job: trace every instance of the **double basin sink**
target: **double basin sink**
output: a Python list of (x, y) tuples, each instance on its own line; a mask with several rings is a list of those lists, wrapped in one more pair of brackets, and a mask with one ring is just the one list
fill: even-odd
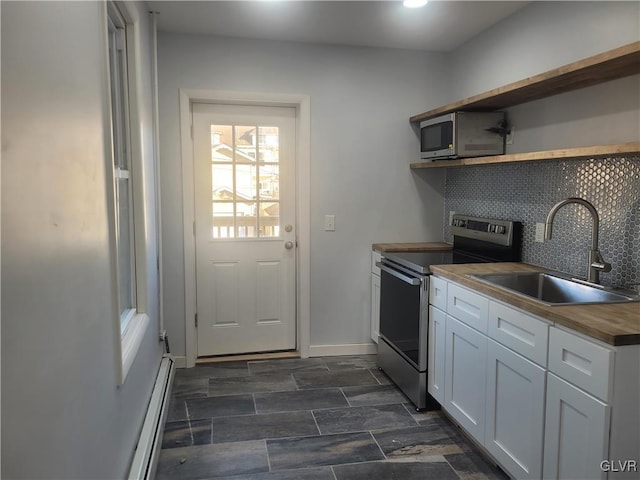
[(476, 274), (469, 275), (496, 287), (516, 293), (550, 306), (557, 305), (569, 305), (603, 303), (623, 303), (640, 301), (640, 297), (634, 292), (618, 289), (613, 289), (571, 278), (560, 273), (530, 272), (512, 272), (508, 273)]

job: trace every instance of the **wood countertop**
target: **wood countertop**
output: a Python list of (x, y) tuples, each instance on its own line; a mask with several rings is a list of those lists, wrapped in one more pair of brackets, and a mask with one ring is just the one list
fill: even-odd
[(575, 305), (567, 306), (548, 306), (522, 296), (491, 285), (468, 276), (472, 274), (520, 272), (535, 271), (547, 271), (547, 269), (523, 263), (487, 263), (484, 264), (435, 265), (431, 267), (434, 274), (468, 287), (501, 301), (543, 318), (614, 346), (640, 344), (640, 303), (600, 304)]
[(452, 249), (452, 245), (442, 242), (413, 242), (411, 243), (377, 243), (372, 245), (372, 249), (381, 252), (416, 252), (439, 251), (447, 251)]

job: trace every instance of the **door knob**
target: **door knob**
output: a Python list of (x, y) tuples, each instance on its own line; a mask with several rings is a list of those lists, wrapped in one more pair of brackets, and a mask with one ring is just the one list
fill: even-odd
[(289, 250), (293, 248), (294, 244), (292, 243), (294, 242), (289, 241), (285, 242), (285, 248)]

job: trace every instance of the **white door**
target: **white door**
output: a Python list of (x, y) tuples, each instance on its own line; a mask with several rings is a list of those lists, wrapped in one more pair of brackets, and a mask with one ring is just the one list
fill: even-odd
[(487, 353), (487, 393), (486, 426), (484, 447), (517, 479), (540, 479), (542, 475), (542, 467), (545, 397), (545, 370), (539, 366), (494, 341), (489, 338)]
[(608, 476), (599, 465), (602, 461), (608, 459), (609, 407), (604, 403), (552, 374), (548, 372), (544, 454), (543, 478), (551, 480), (577, 479), (584, 480), (604, 480)]
[(193, 104), (194, 169), (197, 305), (197, 356), (288, 350), (296, 348), (295, 288), (296, 260), (295, 193), (295, 109), (287, 107), (267, 107), (208, 104)]
[(478, 442), (482, 443), (484, 438), (487, 338), (483, 335), (452, 317), (447, 315), (445, 330), (446, 339), (445, 356), (445, 408)]

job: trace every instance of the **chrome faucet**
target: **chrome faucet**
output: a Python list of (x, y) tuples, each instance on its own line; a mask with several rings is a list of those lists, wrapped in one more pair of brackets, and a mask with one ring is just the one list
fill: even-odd
[(555, 216), (559, 209), (568, 204), (576, 204), (584, 206), (588, 210), (592, 217), (593, 226), (592, 231), (592, 243), (588, 258), (588, 267), (589, 271), (587, 281), (595, 284), (599, 284), (599, 272), (611, 272), (611, 265), (604, 260), (598, 248), (599, 224), (599, 216), (594, 206), (589, 202), (581, 198), (567, 198), (554, 205), (547, 216), (545, 227), (545, 239), (549, 241), (552, 237), (552, 227)]

